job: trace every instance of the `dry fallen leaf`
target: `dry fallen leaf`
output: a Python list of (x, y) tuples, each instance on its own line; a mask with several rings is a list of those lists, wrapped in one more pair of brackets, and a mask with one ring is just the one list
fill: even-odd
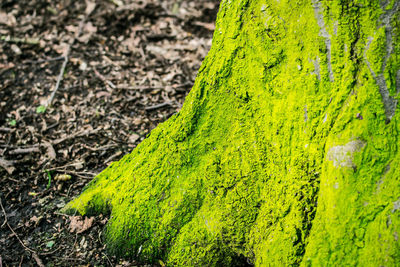
[(90, 15), (92, 13), (96, 6), (96, 3), (95, 2), (87, 1), (86, 2), (86, 6), (85, 13), (86, 15)]
[(70, 32), (75, 33), (78, 31), (78, 27), (73, 25), (69, 25), (65, 26), (65, 29)]
[(56, 159), (56, 152), (53, 147), (51, 143), (47, 142), (45, 142), (44, 145), (45, 146), (47, 150), (47, 154), (50, 159)]
[(97, 32), (97, 27), (93, 26), (94, 25), (90, 22), (89, 22), (85, 24), (83, 30), (83, 34), (77, 38), (80, 42), (85, 43), (87, 43), (90, 39), (93, 34)]
[(22, 53), (21, 49), (15, 44), (12, 44), (11, 46), (11, 50), (17, 55), (21, 55)]
[(29, 222), (34, 222), (34, 226), (36, 227), (43, 218), (43, 216), (38, 216), (40, 217), (34, 216), (30, 218)]
[(17, 21), (16, 20), (15, 16), (9, 13), (10, 14), (8, 14), (4, 12), (0, 12), (0, 24), (4, 24), (10, 27), (15, 26)]
[(58, 45), (57, 44), (53, 45), (53, 48), (57, 53), (62, 54), (64, 55), (68, 48), (68, 44), (63, 42)]
[(13, 163), (14, 162), (10, 161), (0, 158), (0, 166), (4, 168), (9, 174), (12, 174), (15, 170), (15, 166), (14, 168)]
[(95, 33), (97, 32), (97, 27), (92, 24), (92, 22), (87, 22), (85, 25), (83, 30), (85, 31), (83, 32), (92, 33), (90, 34)]
[(131, 134), (129, 137), (129, 143), (134, 143), (141, 137), (137, 134)]
[(133, 124), (137, 126), (138, 125), (142, 124), (143, 122), (141, 118), (136, 118), (133, 120)]
[(94, 217), (85, 217), (83, 221), (83, 218), (80, 216), (70, 216), (70, 222), (69, 229), (71, 233), (75, 232), (79, 234), (85, 231), (91, 227), (94, 221)]

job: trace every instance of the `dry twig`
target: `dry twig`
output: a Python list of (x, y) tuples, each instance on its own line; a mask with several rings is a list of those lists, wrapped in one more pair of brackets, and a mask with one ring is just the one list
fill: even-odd
[(63, 56), (59, 56), (57, 57), (44, 59), (34, 60), (29, 60), (23, 63), (30, 64), (38, 64), (46, 62), (51, 62), (56, 61), (65, 60), (65, 57)]
[(116, 89), (131, 90), (138, 90), (143, 91), (160, 89), (164, 89), (164, 87), (162, 86), (132, 86), (124, 84), (121, 84), (116, 86)]
[(30, 147), (24, 148), (19, 148), (9, 151), (10, 156), (11, 155), (22, 154), (37, 153), (40, 152), (40, 149), (38, 145), (35, 145)]
[[(121, 84), (114, 87), (117, 89), (126, 90), (130, 90), (149, 91), (159, 89), (163, 89), (166, 87), (164, 86), (132, 86), (125, 84)], [(182, 90), (182, 88), (186, 88), (194, 86), (193, 85), (193, 83), (189, 82), (180, 84), (174, 85), (172, 85), (172, 88), (178, 91), (185, 91), (187, 90)]]
[(157, 109), (168, 106), (170, 106), (173, 104), (170, 102), (163, 102), (165, 103), (156, 104), (158, 105), (149, 106), (145, 107), (145, 111), (146, 110), (148, 111)]
[(0, 127), (0, 131), (3, 132), (9, 132), (13, 129), (6, 127)]
[(44, 147), (48, 149), (53, 149), (49, 153), (53, 155), (54, 155), (55, 152), (53, 147), (51, 146), (57, 145), (67, 140), (82, 136), (89, 135), (97, 133), (100, 129), (96, 128), (98, 129), (90, 130), (85, 130), (74, 133), (68, 136), (56, 139), (52, 141), (45, 142), (44, 144), (37, 144), (30, 146), (22, 148), (17, 148), (13, 150), (10, 150), (9, 153), (10, 155), (21, 154), (31, 153), (36, 152), (40, 152), (40, 147)]
[(45, 266), (41, 260), (36, 253), (33, 253), (32, 256), (35, 260), (38, 266), (41, 267), (45, 267)]

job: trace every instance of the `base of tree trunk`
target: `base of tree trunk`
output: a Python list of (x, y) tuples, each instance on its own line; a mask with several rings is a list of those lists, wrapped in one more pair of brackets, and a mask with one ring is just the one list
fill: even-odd
[(298, 1), (222, 0), (211, 49), (200, 70), (194, 86), (180, 112), (156, 128), (131, 154), (112, 164), (92, 181), (80, 196), (68, 204), (64, 210), (82, 214), (107, 213), (111, 215), (106, 231), (107, 243), (115, 253), (148, 262), (162, 261), (172, 266), (241, 266), (252, 264), (261, 266), (316, 265), (394, 266), (400, 262), (400, 191), (399, 116), (396, 110), (400, 82), (399, 1)]

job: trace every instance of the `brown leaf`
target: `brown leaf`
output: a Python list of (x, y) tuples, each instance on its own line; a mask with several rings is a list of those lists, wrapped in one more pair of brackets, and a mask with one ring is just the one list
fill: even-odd
[(141, 118), (136, 118), (133, 120), (133, 124), (137, 126), (142, 124), (143, 122)]
[(71, 233), (75, 232), (79, 234), (85, 231), (91, 227), (94, 221), (94, 217), (89, 217), (91, 218), (85, 217), (84, 221), (83, 218), (80, 216), (70, 216), (70, 222), (69, 229)]
[(131, 134), (129, 137), (129, 143), (134, 143), (141, 137), (137, 134)]
[(85, 24), (84, 28), (84, 32), (90, 33), (93, 34), (91, 33), (95, 33), (97, 32), (97, 28), (96, 26), (92, 26), (94, 25), (90, 22), (89, 22)]
[(78, 27), (73, 25), (69, 25), (65, 26), (65, 29), (70, 32), (75, 33), (78, 31)]
[(34, 222), (35, 228), (43, 218), (43, 216), (38, 216), (40, 217), (34, 216), (30, 218), (29, 222)]
[(50, 144), (52, 143), (46, 142), (45, 141), (44, 146), (45, 146), (47, 150), (47, 154), (49, 157), (49, 158), (53, 160), (54, 159), (56, 159), (56, 153), (52, 145)]
[(86, 2), (86, 6), (85, 13), (86, 15), (90, 15), (92, 13), (96, 6), (96, 3), (95, 2), (87, 1)]
[(9, 174), (11, 174), (15, 171), (15, 167), (13, 166), (13, 162), (11, 161), (6, 160), (2, 158), (0, 158), (0, 166), (4, 168)]
[(4, 24), (10, 27), (13, 26), (15, 26), (17, 21), (16, 20), (15, 16), (11, 14), (3, 13), (5, 12), (0, 12), (0, 24)]
[(58, 53), (61, 54), (65, 54), (65, 52), (66, 52), (68, 48), (68, 44), (63, 42), (58, 45), (53, 45), (53, 49)]
[(94, 25), (90, 22), (89, 22), (87, 23), (86, 23), (83, 30), (83, 34), (77, 38), (80, 42), (84, 43), (88, 43), (88, 42), (93, 34), (97, 32), (97, 27), (93, 26)]

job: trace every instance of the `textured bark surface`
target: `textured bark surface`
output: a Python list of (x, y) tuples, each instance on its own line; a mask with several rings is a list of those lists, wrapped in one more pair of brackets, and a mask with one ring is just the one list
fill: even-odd
[(111, 165), (91, 182), (81, 196), (67, 205), (66, 210), (76, 210), (82, 214), (111, 212), (106, 234), (108, 243), (115, 252), (151, 262), (161, 260), (169, 265), (202, 265), (228, 266), (249, 263), (261, 266), (291, 265), (330, 265), (391, 266), (400, 262), (400, 156), (398, 151), (400, 123), (396, 110), (400, 85), (399, 1), (346, 1), (222, 0), (212, 47), (200, 70), (194, 86), (180, 113), (159, 126), (129, 155)]

